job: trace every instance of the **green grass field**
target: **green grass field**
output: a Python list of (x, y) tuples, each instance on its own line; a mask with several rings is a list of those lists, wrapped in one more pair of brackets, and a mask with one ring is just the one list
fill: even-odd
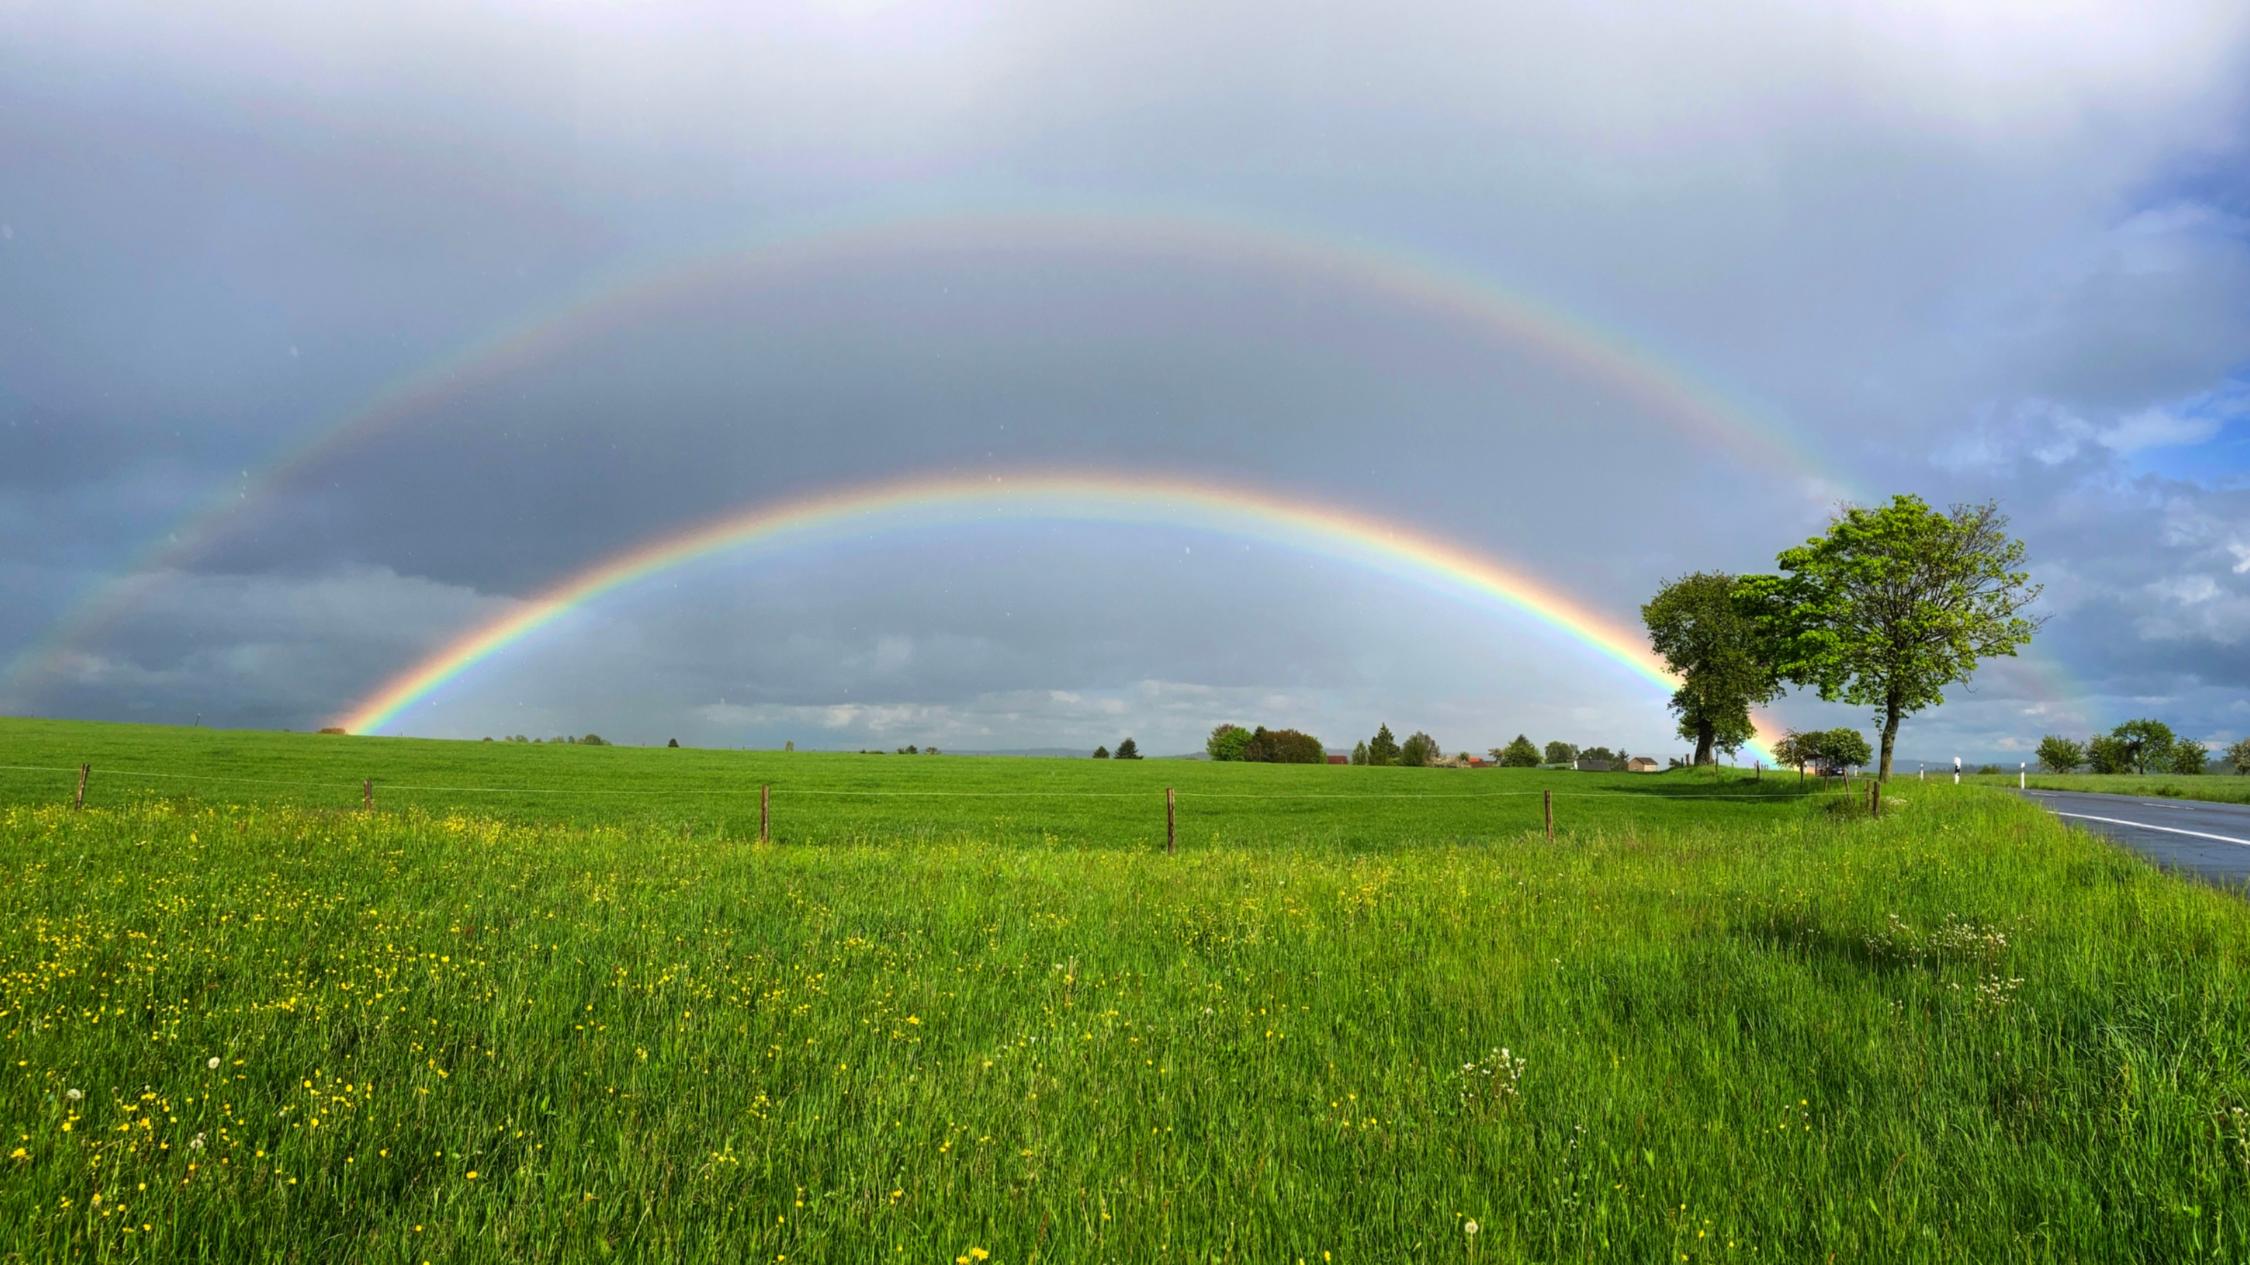
[[(2201, 800), (2225, 803), (2250, 803), (2250, 777), (2229, 774), (2133, 776), (2129, 775), (2067, 774), (2029, 772), (2025, 781), (2031, 788)], [(2001, 775), (1974, 775), (1969, 779), (1983, 785), (2014, 787), (2019, 783), (2016, 773)]]
[(425, 741), (0, 719), (0, 803), (56, 803), (71, 798), (79, 764), (91, 764), (88, 804), (125, 806), (152, 797), (357, 809), (368, 778), (380, 808), (470, 813), (520, 823), (605, 823), (710, 838), (756, 837), (761, 785), (772, 786), (774, 841), (785, 844), (914, 843), (943, 839), (1116, 848), (1162, 846), (1165, 787), (1177, 791), (1179, 839), (1197, 846), (1385, 851), (1488, 837), (1540, 826), (1544, 789), (1566, 796), (1557, 813), (1564, 830), (1594, 830), (1653, 822), (1747, 826), (1769, 819), (1773, 802), (1813, 790), (1790, 773), (1751, 783), (1728, 774), (1605, 775), (1509, 770), (1426, 770), (1227, 765), (1181, 760), (1106, 761), (943, 756), (884, 756)]
[[(1726, 779), (533, 748), (0, 721), (0, 790), (0, 1108), (13, 1135), (0, 1190), (0, 1253), (21, 1260), (1398, 1261), (2239, 1260), (2250, 1254), (2250, 914), (2239, 897), (2177, 881), (1986, 788), (1898, 784), (1878, 822), (1848, 799)], [(754, 843), (755, 784), (775, 784), (777, 842)], [(1161, 786), (1180, 787), (1181, 849), (1162, 852)], [(96, 765), (87, 811), (70, 811), (68, 766)], [(1555, 789), (1560, 837), (1540, 833), (1536, 793)], [(356, 812), (360, 777), (377, 780), (377, 811)]]

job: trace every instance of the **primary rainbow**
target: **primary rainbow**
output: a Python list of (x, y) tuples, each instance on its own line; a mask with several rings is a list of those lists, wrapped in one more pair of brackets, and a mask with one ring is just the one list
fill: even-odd
[[(1000, 516), (1194, 526), (1304, 550), (1530, 615), (1668, 692), (1679, 682), (1646, 647), (1637, 629), (1600, 614), (1518, 569), (1436, 538), (1344, 509), (1287, 499), (1253, 488), (1157, 476), (1040, 472), (997, 477), (920, 477), (869, 484), (756, 506), (630, 546), (586, 566), (510, 612), (470, 631), (384, 683), (332, 722), (354, 733), (377, 733), (462, 674), (583, 604), (634, 582), (730, 549), (794, 540), (843, 526), (899, 525), (922, 518)], [(1761, 744), (1776, 736), (1761, 717)]]

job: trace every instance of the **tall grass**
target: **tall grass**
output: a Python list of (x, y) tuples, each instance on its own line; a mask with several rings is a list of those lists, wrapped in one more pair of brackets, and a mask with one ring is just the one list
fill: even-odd
[(531, 1258), (748, 1260), (2229, 1260), (2250, 1256), (2250, 920), (2235, 897), (2175, 881), (2000, 794), (1900, 786), (1883, 822), (1790, 801), (1702, 824), (1677, 802), (1551, 843), (1528, 829), (1356, 850), (1279, 823), (1255, 846), (1132, 847), (959, 836), (766, 846), (626, 824), (505, 822), (468, 810), (358, 812), (145, 800), (78, 813), (48, 804), (0, 809), (0, 1104), (17, 1148), (0, 1183), (0, 1249), (23, 1259), (398, 1261)]
[[(2170, 774), (2132, 775), (2082, 774), (2054, 774), (2033, 771), (2022, 779), (2033, 789), (2090, 792), (2138, 796), (2187, 799), (2225, 803), (2250, 804), (2250, 777), (2227, 774), (2182, 775)], [(2002, 775), (1973, 775), (1970, 780), (1982, 785), (2015, 787), (2018, 783), (2017, 773)]]

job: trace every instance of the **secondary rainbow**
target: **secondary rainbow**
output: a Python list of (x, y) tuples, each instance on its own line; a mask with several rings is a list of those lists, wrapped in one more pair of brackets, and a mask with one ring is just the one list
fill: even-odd
[(114, 579), (94, 589), (10, 664), (1, 682), (21, 681), (128, 610), (147, 580), (206, 551), (269, 499), (267, 494), (374, 436), (445, 417), (447, 406), (609, 331), (629, 327), (699, 295), (738, 291), (789, 275), (894, 254), (957, 250), (1073, 250), (1265, 269), (1384, 299), (1542, 358), (1615, 398), (1634, 401), (1657, 425), (1808, 486), (1843, 488), (1812, 456), (1793, 429), (1729, 397), (1654, 350), (1454, 259), (1334, 230), (1192, 206), (988, 198), (956, 205), (889, 207), (766, 233), (753, 241), (629, 266), (392, 381), (361, 403), (222, 488), (128, 563)]
[[(870, 484), (751, 507), (628, 547), (586, 566), (501, 617), (476, 627), (382, 684), (332, 722), (354, 733), (377, 733), (461, 675), (592, 600), (659, 573), (732, 549), (793, 542), (847, 526), (860, 529), (920, 520), (998, 517), (1163, 523), (1214, 530), (1330, 557), (1531, 616), (1668, 693), (1679, 682), (1644, 645), (1637, 628), (1615, 621), (1512, 565), (1350, 510), (1280, 497), (1259, 489), (1157, 476), (1041, 472), (994, 477), (924, 477)], [(1761, 744), (1777, 736), (1761, 717)]]

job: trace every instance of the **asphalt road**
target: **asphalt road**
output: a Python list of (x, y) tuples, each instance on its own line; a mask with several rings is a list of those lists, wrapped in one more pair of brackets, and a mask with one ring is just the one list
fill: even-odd
[(2137, 851), (2166, 869), (2183, 871), (2218, 885), (2238, 888), (2250, 882), (2250, 806), (2111, 794), (2031, 790), (2020, 793), (2040, 803), (2070, 824), (2102, 834)]

